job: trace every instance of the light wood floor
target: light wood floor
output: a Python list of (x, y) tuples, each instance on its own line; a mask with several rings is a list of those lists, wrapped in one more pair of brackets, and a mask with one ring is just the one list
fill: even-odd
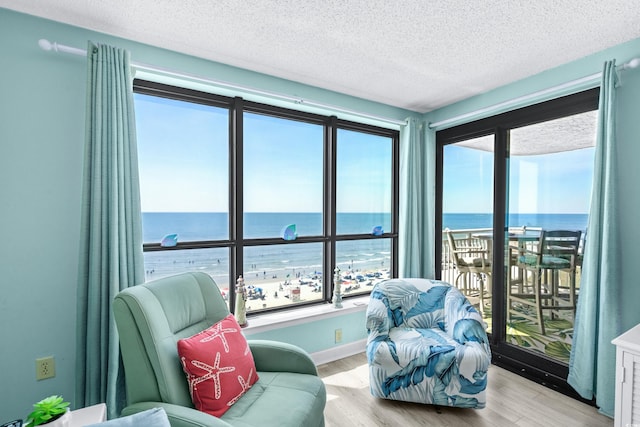
[(613, 420), (598, 413), (596, 409), (493, 365), (490, 367), (487, 392), (487, 406), (480, 410), (443, 407), (439, 407), (374, 398), (369, 391), (368, 368), (365, 353), (363, 353), (319, 366), (318, 370), (327, 387), (327, 403), (325, 411), (325, 422), (327, 427), (378, 426), (401, 426), (405, 427), (420, 426), (454, 427), (465, 426), (510, 427), (531, 427), (535, 426), (556, 427), (590, 427), (613, 426)]

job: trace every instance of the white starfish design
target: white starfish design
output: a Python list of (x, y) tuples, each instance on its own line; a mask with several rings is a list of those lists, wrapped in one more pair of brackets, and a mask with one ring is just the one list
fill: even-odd
[(190, 373), (188, 369), (187, 368), (187, 364), (185, 356), (181, 357), (181, 362), (183, 366), (183, 368), (186, 374), (189, 386), (189, 390), (192, 400), (194, 400), (194, 405), (195, 403), (197, 407), (197, 404), (194, 399), (196, 399), (198, 396), (193, 392), (197, 390), (196, 384), (197, 385), (195, 381), (198, 377)]
[(235, 367), (231, 366), (225, 367), (220, 367), (220, 361), (221, 353), (217, 351), (214, 366), (211, 366), (200, 361), (192, 360), (191, 364), (208, 372), (201, 376), (190, 375), (189, 383), (190, 391), (193, 397), (193, 390), (197, 389), (197, 385), (210, 379), (213, 379), (215, 394), (215, 398), (219, 399), (221, 395), (220, 374), (227, 373), (235, 371)]
[(240, 399), (241, 396), (250, 388), (251, 388), (251, 379), (253, 375), (253, 369), (251, 369), (248, 376), (246, 380), (240, 375), (237, 376), (238, 381), (241, 385), (242, 389), (239, 394), (227, 403), (227, 406), (231, 406)]
[(237, 328), (222, 328), (222, 323), (220, 322), (213, 328), (209, 330), (207, 336), (199, 341), (203, 343), (211, 341), (217, 338), (220, 338), (224, 347), (226, 353), (230, 352), (229, 351), (229, 346), (226, 338), (224, 333), (233, 333), (238, 332)]

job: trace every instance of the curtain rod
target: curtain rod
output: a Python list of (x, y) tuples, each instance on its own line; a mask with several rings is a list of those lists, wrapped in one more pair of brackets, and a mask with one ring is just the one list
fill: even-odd
[[(229, 82), (209, 78), (142, 63), (131, 61), (132, 67), (138, 70), (162, 74), (173, 77), (184, 78), (194, 81), (213, 85), (219, 87), (238, 90), (256, 95), (259, 95), (292, 102), (296, 104), (309, 106), (352, 115), (396, 125), (406, 125), (408, 121), (389, 118), (370, 114), (302, 98), (275, 92), (268, 91)], [(64, 45), (44, 39), (39, 39), (38, 44), (42, 50), (66, 53), (81, 56), (87, 56), (86, 50)]]
[[(506, 107), (511, 107), (526, 101), (530, 101), (545, 95), (551, 94), (574, 87), (595, 83), (602, 77), (602, 72), (599, 72), (561, 84), (542, 90), (483, 108), (429, 124), (429, 129), (434, 129), (442, 127), (461, 120), (467, 119), (487, 113), (496, 112)], [(640, 64), (640, 58), (636, 57), (616, 68), (620, 71), (637, 68)]]

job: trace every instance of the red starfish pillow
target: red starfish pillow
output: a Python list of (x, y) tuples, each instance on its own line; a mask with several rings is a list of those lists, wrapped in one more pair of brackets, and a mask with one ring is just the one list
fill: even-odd
[(201, 332), (188, 338), (178, 341), (178, 353), (188, 380), (192, 400), (196, 409), (218, 417), (228, 410), (258, 379), (253, 357), (245, 338), (241, 333), (241, 329), (233, 315), (229, 314), (224, 319)]

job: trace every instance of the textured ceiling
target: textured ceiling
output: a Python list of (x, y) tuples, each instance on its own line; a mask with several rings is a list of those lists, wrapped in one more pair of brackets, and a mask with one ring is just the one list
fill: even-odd
[(529, 76), (640, 36), (640, 5), (637, 0), (539, 0), (526, 2), (509, 0), (458, 1), (450, 0), (224, 0), (207, 1), (199, 0), (0, 0), (0, 7), (6, 8), (295, 81), (419, 112), (425, 112)]

